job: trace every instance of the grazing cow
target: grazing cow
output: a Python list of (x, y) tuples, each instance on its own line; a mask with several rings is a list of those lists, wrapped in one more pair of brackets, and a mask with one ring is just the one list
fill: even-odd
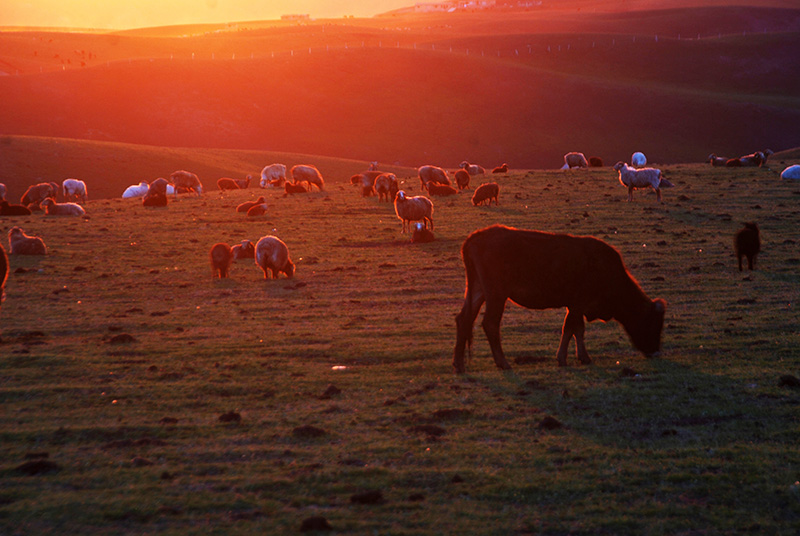
[(618, 251), (606, 243), (596, 238), (522, 230), (496, 225), (472, 233), (462, 245), (462, 256), (466, 271), (466, 288), (464, 304), (456, 318), (457, 334), (453, 363), (456, 373), (465, 372), (464, 352), (467, 345), (471, 346), (473, 325), (482, 305), (486, 303), (483, 325), (497, 368), (510, 369), (500, 344), (500, 324), (507, 299), (529, 309), (567, 308), (557, 358), (559, 366), (566, 366), (568, 345), (572, 337), (576, 340), (578, 360), (583, 364), (592, 362), (584, 344), (585, 319), (589, 321), (614, 319), (621, 323), (635, 347), (647, 356), (655, 355), (659, 350), (666, 303), (662, 299), (650, 300), (627, 270)]
[(752, 271), (755, 265), (757, 255), (760, 251), (761, 242), (759, 229), (756, 223), (750, 222), (745, 222), (743, 228), (736, 233), (734, 243), (734, 249), (737, 257), (739, 272), (743, 271), (742, 262), (742, 256), (746, 257), (748, 262), (748, 269)]

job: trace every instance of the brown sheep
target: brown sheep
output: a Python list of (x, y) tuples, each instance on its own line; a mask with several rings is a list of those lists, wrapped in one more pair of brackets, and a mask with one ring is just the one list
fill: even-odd
[(507, 173), (509, 170), (507, 163), (503, 163), (502, 165), (497, 167), (493, 168), (492, 173), (498, 174), (501, 173)]
[(253, 243), (249, 240), (243, 240), (241, 243), (234, 246), (231, 249), (233, 260), (248, 259), (254, 259), (255, 251), (255, 247)]
[(0, 202), (0, 216), (8, 216), (27, 215), (31, 215), (32, 213), (30, 209), (22, 205), (16, 204), (10, 204), (5, 199)]
[(199, 196), (202, 194), (203, 190), (202, 184), (196, 174), (183, 170), (179, 170), (170, 174), (170, 180), (174, 186), (175, 190), (174, 195), (176, 199), (180, 188), (185, 188), (190, 191), (194, 191)]
[(604, 162), (602, 158), (595, 156), (593, 156), (589, 158), (589, 166), (592, 167), (604, 167)]
[(153, 192), (151, 188), (151, 190), (142, 200), (142, 205), (145, 207), (166, 207), (168, 204), (168, 198), (166, 193), (158, 192)]
[(460, 169), (455, 172), (455, 180), (457, 185), (460, 190), (468, 187), (470, 182), (470, 174), (464, 169)]
[(227, 243), (218, 243), (213, 245), (210, 251), (210, 259), (212, 270), (212, 278), (220, 277), (220, 279), (229, 277), (229, 271), (231, 263), (233, 259), (231, 248)]
[(309, 193), (302, 184), (298, 183), (293, 183), (287, 182), (284, 184), (285, 194)]
[(734, 249), (737, 257), (739, 272), (743, 271), (742, 261), (742, 257), (746, 257), (748, 262), (748, 269), (753, 271), (756, 261), (756, 257), (761, 248), (760, 233), (757, 224), (752, 222), (748, 222), (735, 234), (734, 245)]
[(429, 195), (434, 196), (448, 196), (457, 194), (459, 190), (457, 190), (451, 186), (447, 185), (438, 184), (433, 182), (430, 182), (426, 185)]
[(424, 243), (433, 242), (435, 238), (432, 232), (424, 227), (422, 223), (418, 222), (414, 225), (414, 229), (411, 240), (412, 243)]
[(485, 183), (480, 185), (475, 191), (472, 198), (473, 205), (476, 206), (485, 202), (489, 205), (491, 204), (491, 200), (494, 199), (496, 205), (498, 205), (499, 185), (493, 182), (494, 183)]
[[(316, 167), (312, 165), (297, 165), (292, 167), (290, 171), (295, 184), (304, 182), (308, 183), (308, 189), (310, 190), (313, 183), (320, 191), (324, 190), (324, 181), (322, 175)], [(300, 193), (298, 192), (290, 192), (293, 193)]]
[(265, 203), (265, 199), (262, 195), (255, 201), (250, 201), (242, 203), (238, 205), (236, 211), (238, 212), (242, 212), (246, 213), (251, 208), (256, 205)]
[(21, 228), (16, 226), (9, 229), (8, 237), (10, 248), (9, 254), (16, 255), (47, 255), (47, 250), (46, 246), (41, 238), (33, 236), (27, 236)]
[(247, 217), (258, 217), (266, 215), (268, 207), (267, 208), (267, 203), (263, 203), (256, 205), (252, 206), (247, 212)]
[(379, 197), (379, 201), (392, 202), (394, 198), (399, 190), (399, 184), (396, 175), (393, 173), (382, 173), (375, 179), (375, 189)]
[(251, 176), (249, 175), (244, 179), (234, 179), (225, 177), (218, 179), (217, 184), (219, 190), (230, 190), (245, 189), (249, 188), (251, 180)]
[(255, 263), (263, 270), (265, 279), (269, 279), (268, 270), (272, 271), (272, 278), (276, 280), (282, 271), (289, 279), (293, 278), (295, 267), (289, 256), (288, 248), (285, 243), (275, 236), (266, 236), (259, 239), (256, 245), (255, 258)]
[(21, 198), (20, 204), (27, 206), (33, 204), (39, 205), (43, 201), (48, 198), (56, 199), (59, 188), (57, 184), (44, 182), (29, 186)]

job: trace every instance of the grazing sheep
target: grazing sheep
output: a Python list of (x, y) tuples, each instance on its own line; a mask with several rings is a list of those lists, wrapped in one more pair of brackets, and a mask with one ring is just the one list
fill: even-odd
[(430, 229), (433, 230), (433, 223), (432, 219), (433, 209), (433, 204), (431, 200), (423, 196), (406, 197), (405, 191), (401, 190), (395, 195), (394, 206), (397, 217), (402, 221), (402, 226), (401, 233), (408, 232), (408, 223), (414, 221), (422, 221), (426, 229), (428, 221), (430, 224)]
[(604, 162), (602, 158), (594, 156), (593, 156), (589, 158), (589, 166), (592, 167), (604, 167)]
[(492, 173), (494, 174), (507, 173), (509, 170), (507, 163), (503, 163), (503, 164), (494, 168), (493, 167)]
[(734, 250), (737, 257), (739, 272), (743, 271), (742, 262), (742, 256), (746, 257), (748, 262), (748, 269), (752, 271), (755, 265), (757, 255), (760, 251), (761, 242), (759, 229), (756, 223), (748, 222), (735, 234), (734, 243)]
[(435, 240), (435, 238), (432, 232), (424, 227), (422, 223), (417, 222), (414, 229), (411, 240), (412, 243), (424, 243), (431, 242)]
[(247, 210), (247, 217), (258, 217), (266, 215), (268, 207), (267, 208), (267, 203), (262, 203), (253, 206)]
[(487, 205), (491, 205), (491, 201), (493, 198), (498, 206), (499, 186), (497, 183), (491, 182), (493, 183), (485, 183), (480, 185), (475, 191), (472, 198), (472, 202), (475, 207), (486, 202)]
[(723, 157), (719, 157), (713, 153), (707, 157), (707, 161), (714, 167), (722, 167), (726, 166), (728, 159)]
[(795, 180), (800, 179), (800, 165), (793, 165), (784, 169), (780, 176), (782, 180), (783, 179), (790, 180)]
[(381, 175), (381, 171), (366, 171), (352, 176), (350, 180), (351, 184), (361, 187), (361, 193), (362, 197), (369, 197), (377, 194), (375, 187), (376, 178)]
[(10, 229), (8, 233), (9, 246), (10, 246), (9, 254), (16, 255), (46, 255), (47, 251), (46, 246), (42, 239), (38, 237), (26, 235), (21, 228), (15, 226)]
[(500, 326), (505, 305), (508, 299), (526, 308), (536, 310), (566, 307), (567, 312), (557, 353), (558, 366), (567, 366), (567, 348), (574, 337), (576, 342), (578, 361), (588, 364), (591, 360), (584, 343), (585, 321), (617, 319), (629, 336), (634, 347), (650, 358), (659, 352), (666, 304), (662, 299), (650, 300), (626, 268), (619, 252), (607, 243), (593, 237), (522, 230), (495, 225), (473, 232), (463, 243), (461, 251), (466, 273), (466, 286), (464, 303), (456, 318), (457, 332), (453, 363), (456, 373), (465, 373), (465, 348), (472, 345), (473, 325), (481, 307), (485, 303), (483, 325), (496, 366), (501, 369), (511, 368), (503, 353), (500, 336)]
[(174, 185), (175, 189), (174, 197), (177, 198), (178, 188), (185, 188), (196, 193), (197, 197), (201, 195), (203, 191), (203, 186), (196, 174), (183, 170), (179, 170), (170, 174), (170, 182)]
[(465, 169), (460, 169), (455, 172), (455, 180), (457, 185), (459, 189), (466, 189), (469, 185), (470, 179), (470, 175)]
[(236, 180), (231, 178), (224, 177), (217, 180), (217, 185), (219, 190), (237, 190), (242, 188)]
[(298, 183), (294, 183), (286, 182), (284, 185), (285, 194), (283, 195), (285, 196), (289, 194), (295, 194), (308, 193), (308, 191), (302, 184)]
[(240, 244), (233, 246), (231, 249), (233, 260), (248, 259), (254, 259), (255, 253), (255, 247), (253, 243), (249, 240), (243, 240)]
[(279, 164), (275, 163), (264, 167), (261, 172), (260, 188), (266, 188), (267, 186), (276, 187), (281, 187), (286, 180), (286, 166), (283, 164)]
[(248, 213), (249, 209), (256, 205), (265, 204), (265, 199), (262, 195), (255, 201), (250, 201), (239, 204), (236, 209), (237, 212), (241, 212)]
[(577, 152), (570, 152), (564, 155), (565, 167), (561, 169), (584, 168), (588, 167), (588, 162), (586, 158), (583, 153)]
[(166, 193), (158, 192), (154, 192), (150, 191), (142, 200), (142, 205), (145, 207), (164, 207), (168, 206), (168, 197)]
[(439, 167), (431, 165), (423, 165), (418, 170), (418, 175), (423, 189), (429, 182), (433, 182), (441, 184), (450, 185), (451, 183), (447, 171)]
[(303, 182), (308, 183), (309, 192), (313, 183), (320, 191), (324, 190), (324, 181), (322, 176), (318, 169), (312, 165), (296, 165), (291, 168), (291, 175), (295, 184)]
[(271, 270), (273, 279), (277, 279), (281, 271), (289, 278), (293, 278), (295, 266), (290, 259), (288, 249), (285, 243), (275, 236), (264, 236), (257, 242), (255, 250), (255, 263), (263, 270), (265, 279), (269, 278), (267, 269)]
[(23, 205), (28, 206), (32, 204), (39, 205), (46, 199), (49, 198), (55, 199), (58, 191), (59, 190), (58, 185), (52, 186), (56, 183), (49, 183), (43, 182), (30, 186), (23, 195), (20, 202)]
[(27, 215), (31, 215), (32, 213), (30, 209), (22, 205), (16, 204), (10, 204), (4, 198), (0, 203), (0, 216), (10, 216)]
[(127, 198), (144, 197), (148, 193), (150, 186), (146, 181), (142, 181), (137, 185), (132, 185), (126, 188), (122, 195), (122, 198)]
[(449, 185), (445, 185), (439, 184), (432, 182), (427, 183), (427, 190), (430, 196), (448, 196), (457, 194), (458, 190)]
[(379, 197), (379, 201), (391, 202), (399, 189), (399, 183), (395, 174), (391, 173), (383, 173), (375, 179), (375, 189)]
[(77, 204), (69, 202), (65, 203), (58, 203), (50, 198), (46, 198), (41, 204), (47, 215), (64, 216), (84, 216), (86, 213), (84, 208)]
[(0, 306), (5, 298), (5, 294), (4, 290), (9, 270), (9, 263), (7, 255), (4, 247), (0, 243)]
[(633, 167), (639, 168), (645, 166), (647, 162), (646, 156), (641, 152), (634, 152), (631, 157), (631, 162)]
[(475, 164), (471, 164), (465, 160), (460, 163), (459, 167), (466, 170), (471, 176), (474, 175), (485, 174), (485, 168), (479, 165)]
[(0, 183), (0, 200), (5, 200), (7, 192), (7, 189), (5, 184), (4, 183)]
[(652, 187), (655, 191), (657, 195), (657, 202), (662, 203), (661, 188), (674, 186), (671, 182), (663, 178), (661, 170), (654, 168), (646, 168), (636, 169), (623, 162), (619, 162), (614, 165), (614, 170), (619, 172), (619, 182), (628, 188), (628, 202), (633, 201), (633, 190), (641, 188)]
[(81, 202), (86, 205), (88, 195), (86, 185), (84, 181), (72, 178), (67, 178), (62, 183), (62, 188), (64, 199), (69, 202), (73, 197), (76, 202)]
[(210, 259), (212, 271), (212, 278), (220, 277), (220, 279), (229, 277), (229, 270), (233, 258), (230, 245), (224, 243), (218, 243), (213, 245), (210, 251)]

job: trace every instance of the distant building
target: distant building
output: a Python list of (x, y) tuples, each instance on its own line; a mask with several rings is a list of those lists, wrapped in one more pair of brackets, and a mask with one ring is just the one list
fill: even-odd
[(286, 15), (281, 15), (281, 20), (286, 21), (310, 21), (311, 19), (310, 14), (288, 14)]
[(448, 1), (416, 3), (413, 9), (414, 12), (422, 13), (435, 12), (451, 12), (459, 10), (489, 9), (495, 7), (497, 0), (450, 0)]

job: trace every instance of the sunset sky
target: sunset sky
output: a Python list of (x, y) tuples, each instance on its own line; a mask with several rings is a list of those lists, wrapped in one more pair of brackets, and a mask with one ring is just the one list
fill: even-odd
[(306, 13), (315, 18), (339, 17), (347, 15), (366, 17), (401, 7), (413, 5), (416, 0), (122, 0), (118, 1), (100, 0), (0, 0), (0, 26), (62, 26), (78, 28), (116, 28), (121, 29), (190, 23), (243, 21), (250, 20), (277, 19), (284, 14)]

